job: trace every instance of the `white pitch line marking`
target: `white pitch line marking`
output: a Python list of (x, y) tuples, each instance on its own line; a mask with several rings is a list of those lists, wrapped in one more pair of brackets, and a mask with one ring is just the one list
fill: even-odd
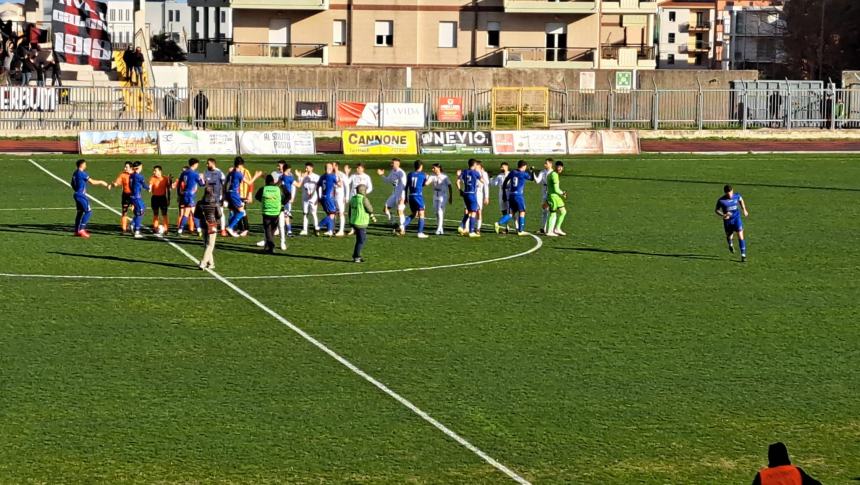
[[(345, 367), (371, 384), (392, 398), (450, 438), (516, 482), (525, 485), (531, 483), (453, 431), (405, 398), (371, 376), (291, 322), (212, 269), (205, 270), (216, 279), (250, 302)], [(70, 186), (70, 184), (32, 159), (28, 159), (30, 163), (64, 185)], [(198, 260), (184, 249), (171, 241), (165, 239), (165, 242), (196, 264), (200, 264)], [(119, 215), (121, 213), (89, 194), (91, 200)]]

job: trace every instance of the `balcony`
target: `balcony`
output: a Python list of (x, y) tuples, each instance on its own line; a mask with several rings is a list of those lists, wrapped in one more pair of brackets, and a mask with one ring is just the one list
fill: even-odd
[(654, 1), (636, 0), (615, 0), (613, 1), (607, 0), (602, 1), (602, 12), (606, 14), (656, 14), (658, 2)]
[(706, 41), (696, 41), (689, 44), (688, 47), (688, 52), (710, 52), (710, 46), (711, 48), (710, 42)]
[(511, 13), (532, 13), (555, 14), (592, 14), (597, 12), (597, 1), (579, 0), (504, 0), (504, 11)]
[(230, 0), (230, 6), (232, 9), (275, 10), (316, 10), (323, 11), (329, 9), (329, 0)]
[(323, 66), (328, 65), (328, 47), (324, 44), (299, 44), (293, 43), (285, 44), (233, 42), (230, 46), (230, 62), (236, 64), (259, 64), (282, 65), (311, 66)]
[(711, 30), (712, 25), (710, 21), (696, 21), (698, 22), (688, 24), (688, 32), (703, 32)]
[(594, 49), (588, 48), (578, 48), (574, 47), (566, 48), (524, 47), (508, 47), (503, 49), (503, 67), (512, 68), (554, 68), (577, 69), (592, 69), (596, 67)]
[(656, 69), (655, 51), (653, 46), (611, 45), (602, 45), (601, 49), (600, 68), (609, 69)]

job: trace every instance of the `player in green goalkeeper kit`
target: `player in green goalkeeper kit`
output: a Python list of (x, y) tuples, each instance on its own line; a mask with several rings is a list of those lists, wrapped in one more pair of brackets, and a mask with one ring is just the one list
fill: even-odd
[(546, 203), (550, 213), (547, 225), (547, 231), (546, 236), (553, 237), (567, 235), (560, 229), (566, 216), (565, 200), (568, 194), (560, 189), (560, 175), (564, 169), (564, 164), (560, 161), (555, 162), (554, 171), (547, 174), (547, 198)]

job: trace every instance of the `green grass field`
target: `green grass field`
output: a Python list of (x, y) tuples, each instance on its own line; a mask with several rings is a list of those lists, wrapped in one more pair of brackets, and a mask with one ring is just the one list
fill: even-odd
[[(292, 238), (287, 253), (268, 257), (257, 249), (259, 206), (251, 206), (255, 238), (219, 240), (216, 256), (218, 278), (199, 270), (182, 250), (200, 258), (202, 246), (197, 238), (136, 240), (118, 233), (118, 216), (95, 204), (90, 241), (71, 237), (74, 208), (70, 190), (24, 158), (2, 158), (4, 180), (0, 201), (0, 483), (506, 483), (511, 478), (286, 326), (263, 307), (289, 321), (524, 479), (536, 483), (747, 483), (766, 462), (767, 444), (784, 440), (795, 462), (824, 483), (852, 483), (860, 474), (860, 160), (853, 155), (699, 156), (570, 159), (561, 185), (570, 192), (567, 237), (542, 240), (489, 234), (475, 241), (451, 235), (423, 240), (392, 237), (382, 226), (372, 229), (363, 266), (350, 262), (352, 239)], [(721, 221), (711, 212), (725, 182), (733, 183), (748, 203), (749, 262), (742, 264), (724, 248)], [(66, 181), (74, 171), (73, 157), (43, 157), (34, 160)], [(95, 158), (88, 165), (92, 177), (112, 179), (119, 170), (119, 159)], [(529, 186), (530, 230), (537, 229), (539, 189)], [(181, 158), (145, 158), (145, 174), (157, 161), (177, 175)], [(117, 208), (120, 194), (93, 186), (89, 194)], [(374, 203), (379, 210), (389, 191), (375, 175)], [(272, 159), (250, 159), (249, 168), (271, 170)], [(456, 220), (463, 206), (455, 200), (448, 217)], [(445, 158), (449, 172), (463, 163)]]

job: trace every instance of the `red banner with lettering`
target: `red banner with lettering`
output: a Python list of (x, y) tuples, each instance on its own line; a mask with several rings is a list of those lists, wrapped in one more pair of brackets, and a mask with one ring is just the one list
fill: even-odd
[(52, 14), (53, 48), (61, 62), (80, 65), (88, 64), (96, 70), (105, 71), (111, 70), (112, 47), (107, 24), (107, 3), (99, 0), (54, 0)]

